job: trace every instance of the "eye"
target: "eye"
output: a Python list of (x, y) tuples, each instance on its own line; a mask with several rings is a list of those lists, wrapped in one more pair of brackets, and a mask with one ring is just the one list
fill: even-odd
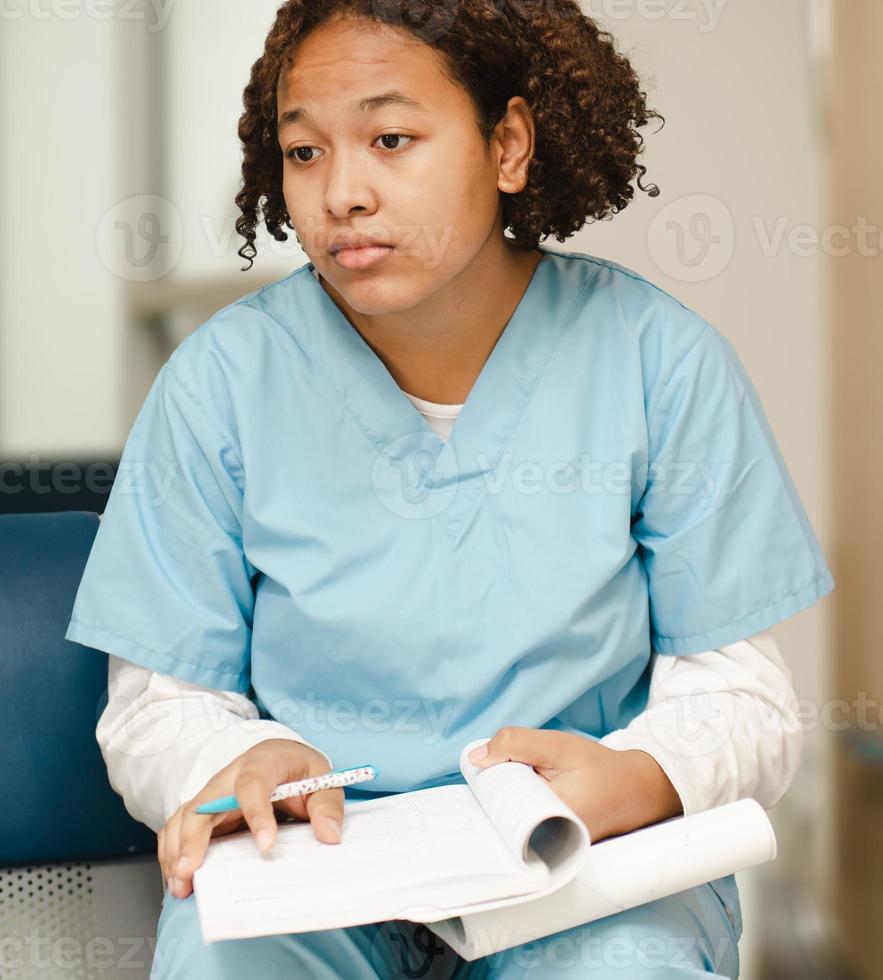
[[(284, 155), (286, 159), (291, 160), (298, 166), (303, 166), (314, 161), (311, 160), (304, 160), (296, 156), (300, 151), (311, 151), (316, 148), (306, 145), (301, 145), (288, 149)], [(375, 143), (379, 140), (399, 140), (403, 139), (413, 141), (414, 137), (409, 136), (405, 134), (394, 132), (382, 134), (376, 138)], [(410, 143), (403, 148), (395, 148), (385, 147), (389, 154), (401, 153)]]
[[(285, 159), (295, 159), (295, 154), (305, 150), (311, 150), (312, 148), (308, 146), (298, 146), (290, 149), (285, 152)], [(302, 164), (312, 162), (309, 160), (305, 161), (297, 158), (298, 163)]]
[[(377, 139), (403, 139), (412, 140), (413, 138), (404, 134), (392, 132), (394, 133), (381, 134)], [(385, 148), (394, 152), (400, 152), (400, 150), (389, 147)]]

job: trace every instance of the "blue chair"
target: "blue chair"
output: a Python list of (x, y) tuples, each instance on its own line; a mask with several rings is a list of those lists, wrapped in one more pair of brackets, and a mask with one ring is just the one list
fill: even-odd
[(149, 976), (163, 891), (155, 833), (131, 817), (108, 781), (106, 767), (95, 737), (95, 726), (107, 702), (107, 654), (64, 640), (75, 595), (100, 520), (95, 513), (71, 511), (55, 513), (0, 514), (0, 655), (3, 667), (0, 689), (0, 742), (6, 750), (0, 763), (5, 804), (0, 812), (0, 915), (4, 944), (0, 952), (0, 977), (9, 978), (72, 976), (141, 979)]

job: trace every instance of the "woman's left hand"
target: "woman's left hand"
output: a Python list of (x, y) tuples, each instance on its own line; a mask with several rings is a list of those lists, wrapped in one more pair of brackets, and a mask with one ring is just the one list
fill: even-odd
[[(477, 747), (469, 757), (471, 762), (482, 769), (500, 762), (515, 761), (532, 766), (538, 774), (547, 780), (554, 791), (584, 822), (593, 842), (625, 833), (682, 813), (682, 805), (678, 794), (662, 768), (650, 754), (638, 749), (623, 750), (611, 749), (589, 737), (553, 730), (508, 726), (498, 730), (486, 745)], [(471, 755), (486, 748), (488, 754), (477, 760)]]

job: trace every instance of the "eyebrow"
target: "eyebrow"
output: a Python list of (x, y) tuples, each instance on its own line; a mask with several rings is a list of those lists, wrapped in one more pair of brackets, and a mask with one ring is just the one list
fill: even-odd
[[(396, 90), (365, 98), (349, 104), (346, 108), (351, 112), (369, 112), (392, 105), (408, 108), (421, 112), (428, 112), (429, 110), (419, 102), (411, 97)], [(303, 106), (298, 106), (283, 113), (279, 119), (277, 131), (281, 131), (285, 127), (298, 121), (312, 118), (309, 112)]]

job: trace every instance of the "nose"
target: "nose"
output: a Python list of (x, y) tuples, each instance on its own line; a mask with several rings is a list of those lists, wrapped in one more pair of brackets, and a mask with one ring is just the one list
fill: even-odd
[(331, 160), (326, 170), (327, 178), (324, 195), (326, 211), (336, 217), (345, 218), (355, 210), (361, 210), (372, 214), (376, 206), (376, 194), (368, 182), (368, 172), (363, 162), (353, 155), (348, 156), (344, 153)]

